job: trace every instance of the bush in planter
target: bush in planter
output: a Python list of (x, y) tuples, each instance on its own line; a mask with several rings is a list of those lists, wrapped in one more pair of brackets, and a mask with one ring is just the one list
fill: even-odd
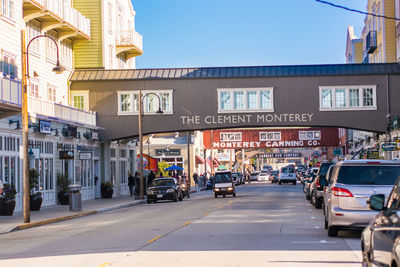
[(57, 186), (59, 191), (58, 196), (59, 201), (61, 205), (68, 205), (69, 203), (69, 187), (70, 183), (69, 178), (67, 174), (63, 174), (59, 173), (57, 175)]
[(30, 197), (30, 210), (35, 211), (39, 211), (42, 203), (42, 199), (41, 192), (34, 192), (37, 190), (39, 183), (39, 172), (35, 169), (30, 169), (29, 172), (29, 177)]
[(113, 186), (112, 182), (108, 181), (106, 182), (101, 184), (101, 194), (102, 198), (112, 198), (113, 192)]
[(15, 198), (17, 193), (15, 188), (14, 185), (11, 185), (7, 183), (5, 184), (4, 185), (2, 198), (1, 196), (0, 201), (0, 215), (5, 216), (12, 216), (15, 208), (16, 203)]

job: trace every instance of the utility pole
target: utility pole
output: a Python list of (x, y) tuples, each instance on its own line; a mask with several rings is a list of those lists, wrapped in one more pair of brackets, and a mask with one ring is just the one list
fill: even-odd
[(25, 31), (21, 30), (22, 66), (22, 109), (21, 113), (22, 119), (22, 146), (23, 170), (22, 174), (23, 178), (23, 211), (24, 223), (30, 223), (30, 199), (29, 176), (29, 171), (28, 138), (28, 120), (27, 97), (27, 76), (29, 75), (27, 72), (27, 64), (26, 60), (27, 56), (25, 40)]

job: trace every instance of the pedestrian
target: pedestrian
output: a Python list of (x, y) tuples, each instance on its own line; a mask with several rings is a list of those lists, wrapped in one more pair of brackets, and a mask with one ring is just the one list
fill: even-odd
[(135, 190), (135, 195), (138, 196), (140, 195), (140, 177), (138, 172), (135, 172), (134, 180)]
[(135, 182), (134, 178), (131, 173), (132, 172), (128, 171), (128, 184), (130, 192), (130, 196), (133, 196), (133, 188), (135, 184)]
[(2, 182), (0, 180), (0, 195), (4, 194), (3, 193), (3, 189), (4, 187)]
[(147, 185), (149, 186), (154, 179), (156, 178), (154, 172), (151, 170), (148, 176)]
[(198, 185), (198, 174), (196, 172), (193, 174), (193, 178), (195, 183), (196, 188)]

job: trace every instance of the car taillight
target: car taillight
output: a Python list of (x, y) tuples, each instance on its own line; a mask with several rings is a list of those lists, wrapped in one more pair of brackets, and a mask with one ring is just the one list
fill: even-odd
[(334, 196), (343, 197), (353, 197), (353, 195), (349, 190), (342, 188), (338, 187), (334, 187), (331, 189)]
[(319, 188), (320, 188), (320, 183), (318, 178), (316, 181), (316, 187)]

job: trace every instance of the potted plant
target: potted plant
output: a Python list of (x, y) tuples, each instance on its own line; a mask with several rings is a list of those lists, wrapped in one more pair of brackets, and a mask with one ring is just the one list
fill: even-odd
[(101, 184), (101, 197), (104, 198), (112, 198), (113, 192), (113, 183), (109, 181), (106, 182)]
[(29, 172), (29, 177), (30, 197), (30, 210), (33, 211), (39, 211), (41, 207), (42, 201), (42, 197), (41, 192), (34, 192), (37, 190), (39, 183), (39, 172), (35, 169), (30, 169)]
[(15, 188), (14, 185), (13, 185), (6, 183), (4, 186), (3, 191), (3, 195), (0, 199), (0, 215), (3, 216), (12, 216), (15, 208), (16, 203), (15, 198), (17, 193)]
[(58, 199), (61, 205), (68, 205), (69, 203), (69, 187), (70, 183), (69, 178), (67, 174), (63, 174), (59, 173), (57, 175), (57, 186), (59, 191), (58, 194)]

